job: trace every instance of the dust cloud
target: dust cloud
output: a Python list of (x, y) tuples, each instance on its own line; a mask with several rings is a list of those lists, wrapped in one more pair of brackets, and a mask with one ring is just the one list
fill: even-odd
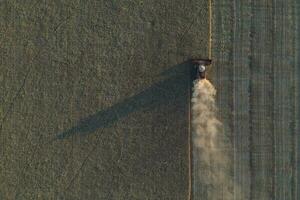
[(216, 90), (212, 84), (206, 79), (196, 79), (194, 83), (192, 98), (192, 123), (193, 157), (194, 163), (193, 168), (194, 184), (194, 195), (195, 199), (208, 200), (234, 200), (233, 187), (233, 178), (230, 174), (233, 166), (229, 158), (229, 154), (231, 150), (229, 142), (226, 142), (226, 138), (224, 134), (222, 123), (217, 119), (217, 109), (215, 101), (216, 94)]

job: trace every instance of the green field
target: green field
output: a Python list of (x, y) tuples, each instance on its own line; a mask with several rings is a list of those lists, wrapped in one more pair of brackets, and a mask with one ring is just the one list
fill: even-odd
[(0, 199), (92, 199), (122, 199), (126, 200), (141, 199), (186, 199), (188, 195), (188, 154), (189, 76), (189, 65), (183, 63), (192, 56), (207, 57), (207, 3), (203, 1), (144, 1), (140, 0), (126, 1), (81, 1), (77, 0), (63, 1), (30, 1), (8, 0), (0, 2), (0, 78), (0, 113), (1, 119), (0, 134)]

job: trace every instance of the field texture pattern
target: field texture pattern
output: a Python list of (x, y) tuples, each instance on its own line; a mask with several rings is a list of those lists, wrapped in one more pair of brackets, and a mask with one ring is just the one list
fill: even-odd
[(299, 24), (300, 2), (295, 0), (265, 0), (257, 1), (221, 0), (213, 2), (213, 34), (212, 55), (214, 62), (213, 72), (211, 77), (216, 85), (218, 93), (218, 104), (220, 116), (224, 124), (226, 135), (231, 139), (233, 147), (232, 158), (234, 165), (232, 173), (235, 184), (240, 187), (241, 192), (236, 192), (234, 199), (257, 200), (300, 200), (300, 186), (299, 177), (300, 164), (299, 159), (300, 132), (299, 127), (300, 123), (299, 108), (300, 75), (299, 50)]
[(189, 194), (189, 154), (188, 150), (189, 114), (189, 70), (191, 66), (183, 63), (192, 56), (206, 57), (207, 49), (208, 22), (207, 17), (207, 2), (195, 0), (187, 1), (175, 0), (171, 1), (133, 0), (127, 1), (105, 0), (0, 0), (0, 166), (0, 200), (64, 200), (180, 200), (187, 199)]

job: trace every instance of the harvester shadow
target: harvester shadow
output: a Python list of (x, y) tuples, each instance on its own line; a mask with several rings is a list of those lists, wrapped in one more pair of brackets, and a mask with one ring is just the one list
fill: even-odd
[[(179, 110), (182, 109), (182, 104), (186, 105), (188, 101), (188, 97), (189, 83), (191, 79), (190, 73), (191, 65), (188, 61), (169, 68), (160, 75), (167, 77), (162, 81), (158, 82), (154, 84), (150, 87), (133, 96), (126, 99), (121, 102), (116, 104), (111, 107), (96, 113), (78, 122), (77, 125), (63, 132), (59, 133), (56, 137), (56, 139), (65, 139), (71, 136), (76, 135), (84, 135), (92, 133), (101, 128), (109, 127), (119, 120), (136, 111), (141, 111), (150, 110), (160, 105), (170, 105), (175, 106), (177, 105)], [(186, 111), (182, 111), (183, 113)]]

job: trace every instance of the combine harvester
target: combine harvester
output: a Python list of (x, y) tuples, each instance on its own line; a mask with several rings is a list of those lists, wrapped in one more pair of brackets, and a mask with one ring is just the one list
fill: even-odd
[(206, 66), (210, 65), (212, 61), (210, 60), (212, 59), (194, 59), (191, 61), (196, 67), (196, 77), (194, 78), (199, 79), (206, 79), (206, 74), (207, 68)]

